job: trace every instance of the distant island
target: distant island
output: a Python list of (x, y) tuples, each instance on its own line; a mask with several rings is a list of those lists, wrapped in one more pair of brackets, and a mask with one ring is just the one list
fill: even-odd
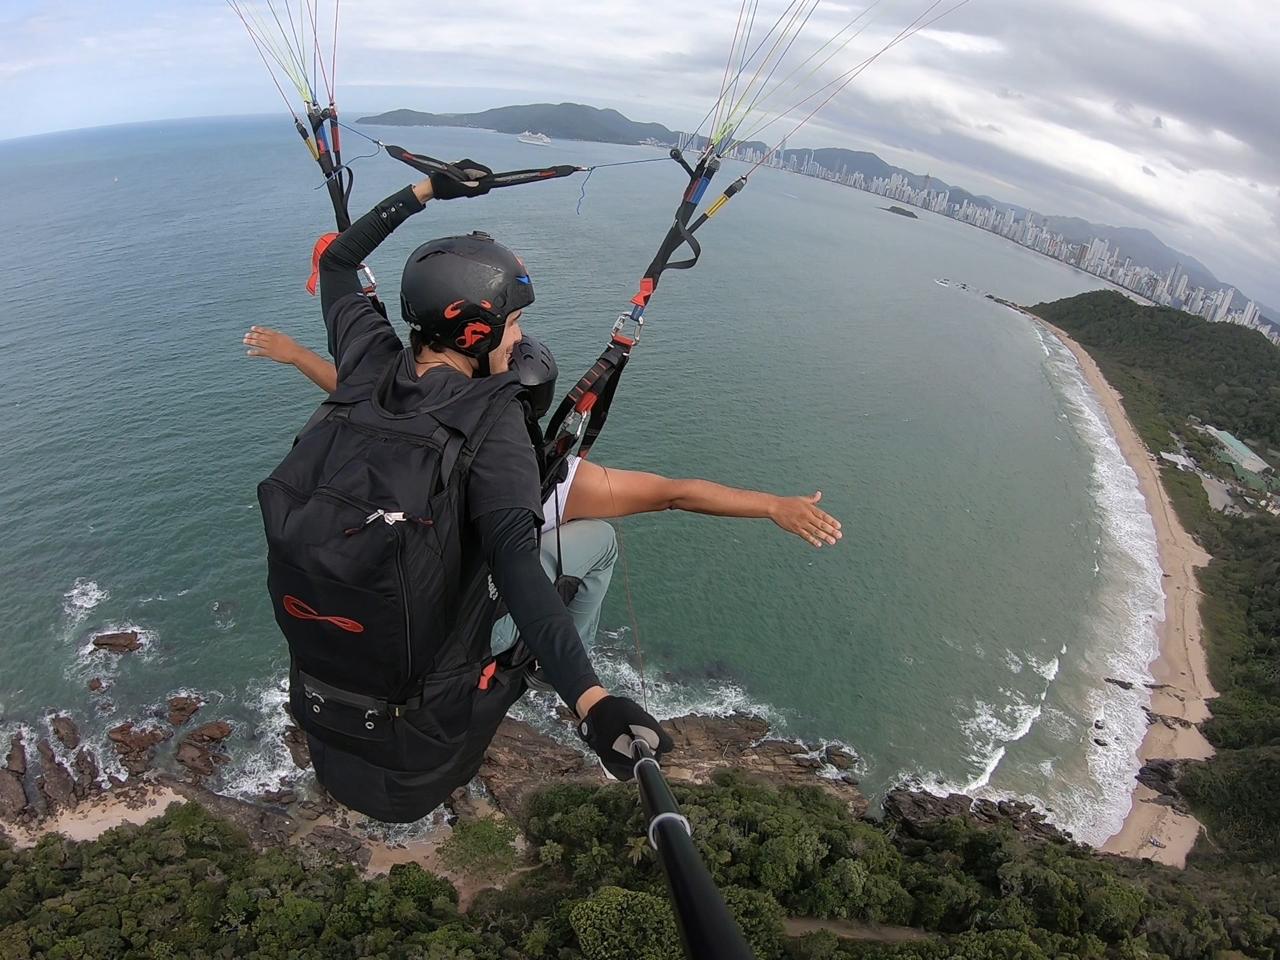
[(919, 217), (913, 212), (896, 205), (892, 205), (888, 207), (880, 208), (886, 211), (901, 216), (913, 219), (919, 219)]
[[(1060, 237), (1064, 244), (1089, 245), (1096, 239), (1105, 241), (1111, 249), (1120, 248), (1136, 263), (1160, 274), (1186, 276), (1190, 288), (1202, 287), (1207, 291), (1224, 286), (1202, 262), (1165, 244), (1148, 230), (1093, 223), (1079, 218), (1042, 215), (1022, 206), (971, 193), (930, 175), (921, 175), (888, 163), (874, 153), (835, 147), (781, 149), (770, 158), (776, 166), (809, 175), (846, 182), (896, 182), (901, 193), (891, 198), (911, 202), (906, 194), (922, 192), (934, 197), (945, 195), (948, 203), (981, 214), (970, 223), (979, 219), (1020, 218), (1024, 224), (1033, 220), (1044, 235)], [(533, 130), (557, 139), (655, 146), (674, 146), (688, 135), (655, 122), (635, 122), (616, 110), (566, 102), (504, 106), (473, 113), (430, 113), (409, 109), (398, 109), (359, 118), (358, 123), (391, 126), (441, 126), (491, 130), (509, 135)], [(773, 146), (757, 140), (738, 143), (734, 154), (740, 159), (756, 160), (767, 155)], [(1280, 312), (1259, 302), (1256, 313), (1263, 323), (1250, 324), (1280, 341), (1280, 327), (1266, 326), (1266, 317), (1280, 318)], [(698, 149), (707, 143), (705, 138), (695, 136), (691, 145)]]

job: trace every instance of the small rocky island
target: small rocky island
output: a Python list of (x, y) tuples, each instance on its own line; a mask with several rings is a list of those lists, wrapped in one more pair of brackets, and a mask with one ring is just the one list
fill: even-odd
[(897, 215), (913, 219), (919, 219), (915, 213), (902, 207), (895, 205), (894, 205), (880, 209)]

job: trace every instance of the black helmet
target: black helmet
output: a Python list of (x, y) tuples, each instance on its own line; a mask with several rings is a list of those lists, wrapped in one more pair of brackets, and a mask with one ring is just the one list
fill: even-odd
[(406, 261), (401, 286), (401, 307), (403, 319), (431, 346), (452, 349), (471, 357), (485, 357), (501, 340), (508, 315), (534, 302), (533, 286), (521, 259), (486, 233), (474, 232), (468, 235), (436, 239), (419, 246)]
[(535, 419), (540, 419), (547, 413), (553, 401), (558, 370), (554, 357), (549, 348), (535, 338), (525, 335), (514, 347), (510, 363), (510, 370), (516, 373), (520, 382), (524, 386)]

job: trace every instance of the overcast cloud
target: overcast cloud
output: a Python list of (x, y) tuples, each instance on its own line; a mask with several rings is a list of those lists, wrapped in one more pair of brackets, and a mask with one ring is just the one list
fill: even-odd
[[(796, 137), (791, 146), (839, 145), (875, 151), (892, 163), (1044, 212), (1149, 228), (1169, 244), (1199, 258), (1221, 278), (1280, 308), (1280, 132), (1275, 101), (1280, 91), (1280, 21), (1274, 0), (1155, 0), (973, 0), (953, 16), (887, 53)], [(516, 102), (569, 99), (622, 110), (634, 119), (690, 128), (715, 98), (740, 7), (738, 0), (706, 0), (696, 7), (671, 0), (585, 0), (516, 4), (486, 0), (447, 8), (406, 0), (348, 0), (343, 5), (338, 79), (347, 113), (405, 106), (434, 111), (470, 110)], [(273, 111), (282, 106), (244, 32), (225, 4), (211, 0), (121, 0), (115, 3), (6, 0), (0, 19), (0, 87), (9, 135), (155, 118)], [(925, 7), (929, 0), (880, 0), (871, 26), (833, 66), (875, 49)], [(825, 0), (806, 28), (819, 43), (862, 7)], [(771, 22), (787, 0), (761, 0), (756, 24)], [(781, 123), (764, 132), (764, 140), (787, 131)]]

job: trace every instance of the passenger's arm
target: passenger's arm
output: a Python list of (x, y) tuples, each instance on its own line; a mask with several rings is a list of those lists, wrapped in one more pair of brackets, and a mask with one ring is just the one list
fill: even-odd
[(672, 479), (649, 473), (611, 469), (583, 460), (579, 464), (565, 504), (564, 522), (580, 517), (604, 519), (672, 509), (717, 516), (770, 519), (783, 529), (819, 547), (824, 543), (834, 545), (842, 536), (841, 523), (817, 507), (821, 492), (806, 496), (784, 497), (762, 492), (734, 488), (699, 479)]
[(481, 541), (481, 546), (497, 587), (508, 606), (521, 637), (537, 657), (548, 678), (564, 701), (575, 709), (579, 717), (585, 717), (592, 707), (607, 695), (590, 663), (572, 619), (540, 564), (535, 515), (523, 508), (508, 508), (484, 513), (475, 518)]
[(268, 328), (255, 325), (244, 335), (243, 342), (248, 348), (247, 355), (251, 357), (264, 357), (283, 364), (292, 365), (325, 392), (332, 393), (337, 389), (337, 371), (333, 363), (300, 344), (284, 333)]

